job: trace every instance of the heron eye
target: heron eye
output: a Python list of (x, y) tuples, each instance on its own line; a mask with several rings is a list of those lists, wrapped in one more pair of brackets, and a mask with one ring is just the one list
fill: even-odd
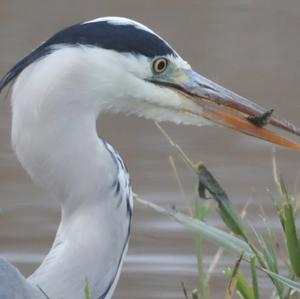
[(153, 66), (153, 71), (156, 73), (161, 73), (165, 71), (168, 65), (168, 60), (165, 58), (159, 58), (155, 60), (154, 59)]

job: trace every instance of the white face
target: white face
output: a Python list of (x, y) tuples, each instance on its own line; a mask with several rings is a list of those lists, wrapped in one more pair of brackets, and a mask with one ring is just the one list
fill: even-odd
[(269, 111), (246, 99), (224, 88), (193, 71), (189, 64), (181, 58), (170, 55), (151, 59), (140, 55), (114, 53), (111, 51), (106, 53), (107, 59), (101, 60), (105, 62), (107, 79), (112, 84), (107, 84), (112, 92), (109, 99), (113, 99), (108, 106), (108, 110), (133, 114), (158, 121), (168, 121), (197, 126), (217, 124), (223, 125), (252, 136), (263, 139), (290, 148), (297, 149), (299, 146), (262, 127), (269, 122), (285, 130), (298, 135), (300, 131), (289, 122), (272, 117), (272, 110)]
[[(156, 84), (160, 81), (184, 81), (186, 72), (191, 70), (190, 65), (180, 58), (172, 56), (149, 58), (145, 56), (118, 52), (97, 47), (83, 46), (72, 47), (58, 46), (52, 54), (28, 67), (20, 77), (15, 87), (30, 88), (37, 82), (39, 83), (33, 92), (44, 95), (48, 93), (49, 97), (35, 96), (41, 101), (37, 104), (40, 112), (51, 112), (52, 109), (63, 110), (71, 103), (76, 103), (79, 113), (84, 113), (84, 109), (92, 110), (96, 115), (103, 111), (122, 112), (128, 114), (135, 114), (142, 117), (159, 121), (167, 121), (195, 125), (200, 125), (210, 123), (199, 116), (202, 109), (182, 93), (163, 85)], [(199, 115), (188, 113), (189, 110), (197, 112)], [(40, 78), (49, 78), (42, 82)], [(167, 61), (166, 67), (163, 65)]]
[[(162, 57), (156, 57), (152, 59), (145, 56), (125, 53), (118, 53), (114, 51), (96, 48), (86, 47), (81, 47), (81, 52), (76, 49), (70, 49), (70, 51), (76, 51), (78, 56), (77, 61), (84, 61), (84, 69), (81, 67), (81, 73), (84, 72), (86, 77), (91, 79), (87, 80), (92, 86), (86, 87), (93, 91), (97, 90), (99, 104), (101, 112), (104, 110), (116, 112), (123, 112), (127, 114), (135, 114), (142, 117), (159, 121), (168, 121), (193, 125), (205, 125), (211, 123), (199, 116), (202, 109), (182, 93), (163, 85), (157, 84), (157, 82), (162, 81), (173, 80), (184, 81), (186, 71), (191, 71), (190, 65), (181, 58), (170, 55)], [(189, 111), (196, 111), (198, 115), (187, 112)], [(64, 56), (71, 56), (66, 54)]]

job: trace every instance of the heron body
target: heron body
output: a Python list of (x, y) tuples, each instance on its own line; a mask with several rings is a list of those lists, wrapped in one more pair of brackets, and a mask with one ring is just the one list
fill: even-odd
[[(133, 205), (129, 174), (120, 156), (96, 131), (96, 121), (99, 115), (108, 111), (135, 114), (150, 119), (201, 126), (211, 124), (215, 122), (299, 151), (299, 146), (265, 129), (254, 125), (244, 115), (254, 116), (267, 110), (225, 89), (192, 71), (190, 65), (182, 59), (168, 43), (148, 28), (134, 21), (123, 18), (109, 17), (74, 25), (54, 35), (13, 67), (0, 82), (0, 92), (8, 83), (15, 80), (12, 90), (12, 144), (19, 161), (34, 181), (50, 193), (61, 205), (61, 221), (52, 248), (36, 271), (25, 281), (13, 267), (4, 262), (0, 263), (0, 297), (25, 299), (28, 291), (32, 298), (45, 298), (45, 293), (50, 299), (66, 298), (79, 299), (84, 297), (84, 288), (88, 282), (92, 299), (107, 299), (111, 298), (119, 277), (128, 246)], [(287, 122), (271, 116), (270, 121), (275, 125), (299, 135), (298, 129)], [(13, 274), (20, 279), (12, 287), (4, 278), (6, 273)], [(230, 107), (231, 111), (219, 110), (221, 106)], [(242, 115), (230, 114), (233, 108)]]

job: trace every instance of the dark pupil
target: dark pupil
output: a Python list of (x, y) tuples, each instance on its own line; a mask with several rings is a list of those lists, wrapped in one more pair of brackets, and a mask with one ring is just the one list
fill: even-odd
[(157, 64), (157, 69), (160, 71), (164, 69), (165, 67), (165, 62), (166, 61), (162, 60), (158, 62), (160, 63)]

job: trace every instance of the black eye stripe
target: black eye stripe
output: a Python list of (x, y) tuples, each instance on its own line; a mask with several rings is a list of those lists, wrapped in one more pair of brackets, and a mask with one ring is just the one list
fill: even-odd
[(20, 61), (1, 79), (0, 76), (0, 92), (7, 84), (13, 80), (27, 67), (34, 62), (49, 55), (57, 49), (56, 45), (67, 46), (72, 46), (76, 47), (81, 45), (98, 47), (122, 53), (131, 53), (135, 55), (141, 54), (152, 59), (155, 57), (169, 55), (177, 57), (176, 52), (160, 37), (153, 33), (138, 27), (130, 23), (128, 25), (120, 24), (120, 25), (112, 23), (108, 20), (100, 20), (96, 22), (77, 24), (69, 27), (55, 34)]

